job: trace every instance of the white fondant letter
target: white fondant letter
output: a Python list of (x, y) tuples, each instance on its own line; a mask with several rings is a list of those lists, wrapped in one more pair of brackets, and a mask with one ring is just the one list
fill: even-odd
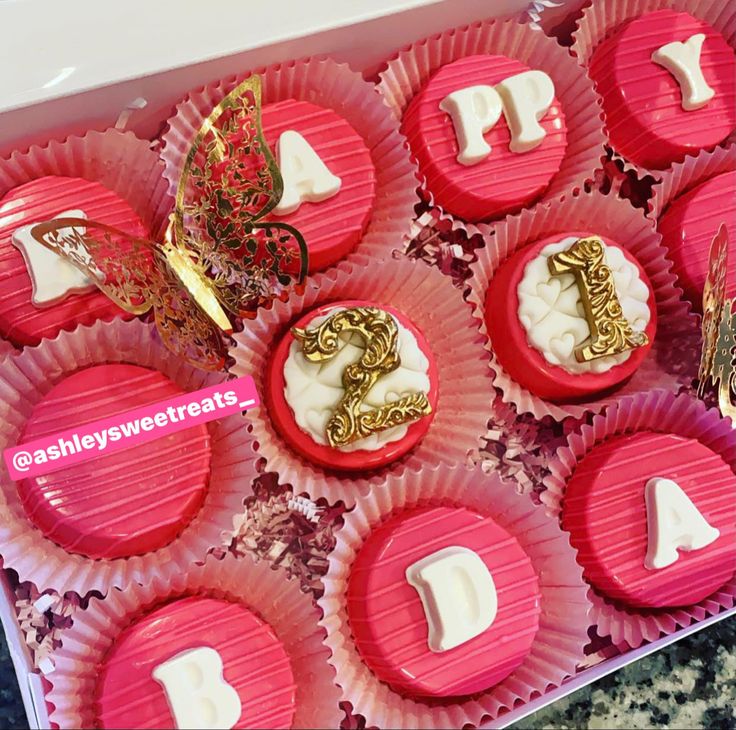
[(544, 139), (546, 132), (539, 122), (544, 116), (554, 100), (554, 84), (547, 74), (538, 70), (530, 70), (510, 77), (500, 82), (496, 87), (503, 101), (503, 109), (511, 134), (510, 151), (518, 153), (528, 152), (538, 146)]
[[(95, 284), (77, 268), (66, 260), (34, 239), (30, 232), (34, 225), (26, 225), (14, 230), (12, 237), (13, 245), (18, 248), (23, 256), (32, 284), (32, 304), (37, 307), (47, 307), (61, 301), (71, 294), (85, 293), (96, 289)], [(86, 218), (86, 214), (81, 210), (70, 210), (62, 213), (55, 218)], [(4, 214), (11, 213), (12, 209), (4, 205), (0, 210), (0, 224), (2, 224)]]
[(678, 561), (678, 548), (687, 551), (697, 550), (705, 547), (715, 541), (720, 535), (719, 530), (711, 526), (679, 485), (671, 479), (656, 477), (649, 480), (645, 487), (645, 496), (648, 531), (648, 547), (645, 559), (645, 567), (651, 570), (664, 568)]
[(341, 186), (341, 179), (332, 174), (316, 152), (303, 136), (294, 130), (287, 130), (281, 134), (277, 143), (277, 157), (283, 181), (283, 194), (273, 212), (279, 215), (285, 215), (296, 211), (303, 202), (320, 202), (337, 194)]
[(470, 166), (480, 162), (492, 152), (483, 135), (493, 127), (500, 117), (503, 110), (501, 97), (493, 87), (486, 85), (477, 85), (452, 92), (441, 101), (440, 108), (451, 116), (459, 148), (457, 160), (460, 164)]
[(651, 57), (652, 61), (662, 66), (673, 75), (680, 87), (682, 98), (682, 108), (686, 111), (696, 110), (707, 104), (713, 97), (715, 92), (707, 83), (704, 77), (700, 61), (702, 48), (705, 38), (703, 33), (693, 35), (683, 43), (678, 41), (669, 43), (654, 51)]
[(210, 647), (199, 647), (179, 654), (165, 662), (156, 666), (152, 673), (153, 678), (163, 686), (177, 728), (184, 730), (204, 728), (231, 729), (238, 721), (242, 711), (240, 699), (236, 690), (224, 680), (222, 659), (217, 651)]
[(453, 546), (436, 551), (406, 568), (406, 579), (418, 592), (423, 605), (428, 625), (428, 646), (432, 652), (443, 652), (456, 647), (478, 636), (491, 626), (497, 614), (497, 595), (493, 579), (486, 565), (474, 551), (463, 547)]

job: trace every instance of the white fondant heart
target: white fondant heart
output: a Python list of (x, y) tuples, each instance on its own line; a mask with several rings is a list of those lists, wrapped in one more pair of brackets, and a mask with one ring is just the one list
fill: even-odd
[(554, 307), (561, 293), (561, 283), (559, 279), (555, 278), (548, 281), (539, 282), (536, 287), (536, 293), (549, 307)]

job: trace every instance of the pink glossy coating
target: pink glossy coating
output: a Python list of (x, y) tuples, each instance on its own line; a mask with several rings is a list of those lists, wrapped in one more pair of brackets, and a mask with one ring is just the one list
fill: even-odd
[[(146, 553), (170, 543), (195, 516), (203, 503), (210, 475), (210, 439), (206, 425), (200, 425), (121, 451), (65, 468), (52, 474), (18, 482), (18, 491), (27, 516), (42, 533), (68, 551), (97, 559), (109, 559)], [(126, 364), (107, 364), (80, 370), (57, 383), (35, 407), (24, 429), (21, 441), (28, 441), (178, 395), (184, 391), (158, 371)]]
[(303, 202), (297, 210), (285, 216), (269, 215), (269, 219), (285, 222), (297, 228), (305, 238), (309, 251), (309, 271), (313, 272), (323, 269), (349, 254), (359, 242), (369, 222), (375, 198), (376, 186), (375, 168), (366, 143), (347, 121), (332, 110), (308, 102), (291, 99), (263, 106), (262, 123), (267, 142), (275, 155), (280, 134), (288, 130), (296, 131), (304, 137), (330, 171), (341, 179), (341, 187), (336, 195), (320, 202)]
[[(537, 577), (530, 560), (514, 537), (490, 518), (461, 507), (435, 506), (412, 509), (395, 515), (372, 532), (358, 553), (350, 572), (347, 593), (347, 605), (350, 627), (361, 656), (377, 677), (397, 690), (413, 696), (453, 697), (467, 695), (490, 688), (513, 672), (527, 656), (539, 626), (540, 596)], [(467, 642), (447, 651), (435, 653), (428, 648), (428, 624), (419, 594), (406, 580), (405, 571), (413, 563), (443, 548), (451, 546), (467, 547), (479, 555), (491, 573), (498, 596), (498, 612), (492, 625), (484, 632)]]
[(402, 130), (408, 139), (412, 153), (426, 182), (426, 189), (436, 203), (450, 213), (468, 221), (484, 221), (517, 211), (541, 195), (560, 168), (566, 146), (566, 125), (564, 113), (556, 98), (540, 122), (547, 134), (541, 144), (528, 152), (516, 153), (509, 150), (510, 132), (504, 115), (484, 136), (492, 152), (481, 162), (468, 166), (457, 162), (458, 146), (456, 133), (450, 116), (438, 106), (449, 93), (475, 85), (494, 85), (512, 76), (531, 69), (517, 60), (497, 55), (476, 55), (463, 58), (442, 67), (411, 101), (403, 117)]
[[(642, 431), (628, 435), (612, 437), (595, 447), (580, 461), (567, 485), (563, 502), (562, 527), (569, 531), (586, 579), (605, 596), (631, 606), (653, 608), (694, 604), (711, 594), (732, 577), (736, 568), (736, 476), (728, 464), (717, 454), (696, 440), (671, 434)], [(695, 551), (679, 551), (679, 559), (670, 566), (655, 570), (645, 569), (644, 562), (648, 544), (645, 484), (653, 477), (669, 478), (678, 484), (709, 523), (720, 531), (720, 536), (710, 545)]]
[(202, 596), (190, 596), (169, 602), (135, 621), (119, 635), (102, 663), (95, 701), (98, 728), (176, 728), (163, 686), (151, 676), (156, 667), (183, 652), (202, 647), (215, 648), (223, 662), (223, 679), (237, 691), (243, 711), (235, 728), (287, 728), (291, 726), (295, 708), (295, 684), (289, 659), (282, 644), (271, 628), (244, 605)]
[(736, 296), (736, 169), (717, 175), (677, 198), (666, 210), (658, 224), (658, 229), (667, 248), (680, 284), (697, 311), (701, 311), (703, 291), (708, 272), (710, 246), (721, 225), (725, 224), (729, 239), (729, 259), (727, 281), (727, 295), (730, 299)]
[[(706, 23), (686, 13), (665, 9), (643, 15), (623, 25), (597, 47), (590, 60), (589, 72), (603, 101), (607, 129), (613, 148), (633, 162), (649, 168), (660, 169), (701, 149), (716, 146), (736, 128), (736, 60), (733, 50), (719, 32)], [(706, 36), (701, 53), (701, 66), (706, 82), (716, 94), (703, 108), (687, 111), (682, 108), (682, 92), (676, 79), (667, 69), (651, 60), (652, 53), (670, 42), (686, 42), (692, 35), (701, 33)]]
[(127, 202), (101, 184), (78, 178), (56, 177), (51, 176), (37, 179), (14, 189), (0, 200), (0, 334), (19, 346), (38, 344), (42, 338), (53, 338), (61, 330), (70, 330), (80, 324), (88, 325), (100, 319), (107, 320), (115, 316), (131, 317), (97, 289), (89, 293), (68, 295), (64, 300), (47, 307), (36, 307), (32, 302), (32, 283), (22, 254), (12, 243), (13, 232), (20, 227), (49, 220), (68, 210), (82, 210), (87, 218), (121, 229), (133, 236), (148, 237), (149, 231)]
[[(491, 280), (485, 303), (485, 319), (494, 352), (507, 374), (523, 387), (539, 397), (557, 403), (573, 402), (586, 399), (622, 384), (635, 373), (651, 349), (656, 335), (657, 319), (653, 287), (645, 271), (636, 259), (615, 241), (592, 232), (572, 231), (551, 236), (521, 248), (502, 264)], [(606, 245), (621, 248), (627, 260), (636, 266), (640, 277), (650, 290), (650, 321), (645, 331), (649, 338), (649, 344), (633, 350), (627, 360), (603, 373), (570, 373), (559, 366), (549, 363), (540, 352), (529, 344), (526, 330), (520, 321), (518, 288), (527, 266), (547, 245), (559, 242), (569, 237), (582, 238), (596, 234)]]

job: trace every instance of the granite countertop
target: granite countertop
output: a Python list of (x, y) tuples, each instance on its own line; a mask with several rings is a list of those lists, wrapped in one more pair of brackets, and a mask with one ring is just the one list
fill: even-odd
[[(514, 725), (517, 729), (556, 728), (700, 728), (730, 730), (736, 727), (736, 617), (723, 621), (641, 660), (561, 700)], [(3, 635), (0, 647), (0, 728), (24, 728), (28, 726), (10, 658)]]

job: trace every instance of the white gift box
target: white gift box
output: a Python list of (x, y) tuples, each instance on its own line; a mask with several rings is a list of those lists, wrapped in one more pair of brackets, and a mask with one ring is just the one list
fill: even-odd
[[(0, 3), (0, 29), (4, 32), (0, 59), (0, 156), (50, 139), (121, 124), (145, 138), (157, 135), (175, 103), (189, 90), (217, 78), (267, 64), (315, 54), (328, 54), (370, 75), (399, 48), (428, 35), (461, 24), (491, 17), (523, 16), (550, 29), (583, 3), (579, 0), (563, 2), (516, 0), (282, 0), (259, 3), (254, 0), (220, 0), (213, 4), (194, 0), (128, 0), (124, 3), (93, 3), (86, 0), (12, 0)], [(735, 613), (735, 607), (631, 651), (608, 644), (588, 656), (584, 667), (562, 686), (502, 716), (488, 727), (503, 727), (621, 667)], [(31, 728), (48, 728), (49, 724), (40, 671), (35, 670), (16, 617), (14, 594), (4, 570), (0, 582), (0, 614)]]

